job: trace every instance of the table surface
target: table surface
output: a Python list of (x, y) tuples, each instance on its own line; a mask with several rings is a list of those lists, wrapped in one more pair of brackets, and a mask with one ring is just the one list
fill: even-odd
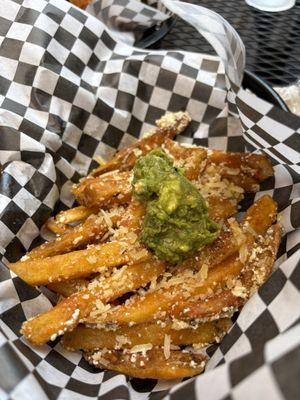
[[(220, 14), (231, 23), (240, 35), (246, 47), (246, 68), (263, 78), (273, 86), (287, 86), (293, 84), (300, 79), (300, 0), (296, 0), (296, 5), (291, 9), (286, 11), (274, 13), (260, 11), (252, 7), (248, 6), (244, 0), (184, 0), (187, 2), (204, 6)], [(178, 48), (189, 51), (199, 51), (211, 54), (215, 54), (211, 47), (194, 29), (179, 18), (175, 25), (162, 41), (160, 47), (166, 49), (171, 49)]]

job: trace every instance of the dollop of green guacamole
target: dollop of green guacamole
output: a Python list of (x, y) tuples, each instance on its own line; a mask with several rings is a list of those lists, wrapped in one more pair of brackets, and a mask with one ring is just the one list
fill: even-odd
[(177, 263), (199, 251), (206, 245), (215, 240), (219, 233), (220, 228), (218, 224), (209, 218), (207, 205), (196, 187), (183, 175), (182, 171), (174, 167), (172, 161), (163, 150), (157, 149), (138, 159), (134, 168), (133, 184), (135, 197), (141, 202), (146, 203), (146, 212), (142, 227), (141, 240), (161, 259), (173, 263)]

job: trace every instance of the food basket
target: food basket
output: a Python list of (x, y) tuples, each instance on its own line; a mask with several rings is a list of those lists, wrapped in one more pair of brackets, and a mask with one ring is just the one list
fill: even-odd
[[(4, 0), (0, 6), (0, 128), (1, 132), (0, 157), (2, 169), (0, 180), (0, 250), (3, 258), (0, 273), (0, 358), (2, 367), (0, 371), (0, 399), (116, 399), (205, 398), (210, 399), (233, 398), (254, 398), (295, 399), (299, 390), (300, 325), (299, 240), (299, 147), (300, 119), (294, 115), (279, 109), (241, 88), (245, 61), (245, 49), (237, 33), (222, 17), (206, 8), (176, 1), (165, 0), (161, 2), (165, 9), (188, 21), (207, 39), (216, 51), (217, 56), (179, 51), (145, 50), (133, 47), (129, 26), (152, 25), (150, 20), (167, 19), (169, 15), (131, 0), (96, 3), (92, 6), (99, 11), (93, 15), (61, 0)], [(17, 261), (27, 250), (48, 238), (43, 225), (50, 215), (73, 205), (74, 201), (70, 191), (72, 185), (97, 165), (95, 158), (108, 159), (117, 150), (131, 143), (152, 127), (157, 119), (167, 111), (187, 110), (193, 119), (187, 130), (177, 137), (178, 141), (231, 151), (247, 150), (266, 153), (274, 165), (275, 176), (263, 183), (258, 193), (246, 197), (242, 205), (241, 212), (263, 194), (269, 194), (276, 200), (285, 234), (281, 243), (274, 273), (245, 306), (221, 344), (207, 349), (210, 359), (204, 374), (181, 382), (129, 379), (123, 375), (94, 369), (82, 359), (81, 354), (65, 351), (57, 340), (41, 347), (32, 347), (18, 332), (23, 321), (51, 307), (51, 293), (28, 286), (5, 267), (5, 263)], [(108, 27), (104, 20), (116, 21), (122, 12), (122, 23)]]

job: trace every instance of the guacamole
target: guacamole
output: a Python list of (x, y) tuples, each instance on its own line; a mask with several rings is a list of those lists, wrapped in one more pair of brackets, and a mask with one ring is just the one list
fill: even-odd
[(220, 229), (219, 225), (208, 217), (207, 205), (197, 189), (189, 180), (185, 178), (181, 170), (174, 167), (172, 161), (163, 150), (157, 149), (138, 159), (134, 168), (133, 184), (135, 197), (140, 201), (146, 204), (146, 212), (142, 227), (141, 240), (161, 259), (173, 263), (177, 263), (199, 251), (204, 246), (217, 238)]

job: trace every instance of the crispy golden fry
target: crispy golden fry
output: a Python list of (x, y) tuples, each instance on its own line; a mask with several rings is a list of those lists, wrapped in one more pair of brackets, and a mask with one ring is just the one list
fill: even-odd
[(167, 139), (163, 145), (163, 149), (174, 158), (176, 166), (184, 168), (184, 173), (186, 177), (190, 180), (196, 180), (203, 171), (206, 165), (207, 154), (207, 150), (203, 148), (198, 147), (185, 147), (174, 141), (169, 139)]
[(187, 301), (183, 310), (175, 307), (172, 311), (171, 314), (177, 318), (192, 320), (204, 321), (209, 320), (218, 320), (219, 318), (230, 317), (245, 303), (245, 299), (234, 295), (231, 290), (222, 290), (219, 294), (215, 294), (209, 297), (202, 301), (197, 298), (193, 299)]
[(121, 350), (104, 350), (85, 354), (85, 357), (89, 363), (98, 368), (113, 370), (133, 377), (153, 379), (176, 379), (193, 376), (202, 372), (205, 366), (206, 356), (199, 354), (171, 350), (167, 360), (161, 348), (153, 348), (145, 353), (141, 352), (131, 353), (130, 350), (125, 353)]
[[(241, 220), (240, 225), (243, 230), (246, 238), (255, 234), (264, 234), (271, 225), (276, 221), (277, 215), (277, 205), (271, 197), (267, 195), (264, 195), (251, 206), (248, 209)], [(198, 261), (199, 265), (206, 263), (211, 266), (218, 264), (228, 257), (233, 255), (239, 248), (239, 244), (234, 237), (234, 233), (229, 227), (225, 226), (218, 238), (211, 244), (205, 247), (199, 255)], [(186, 263), (190, 262), (188, 259)]]
[(270, 227), (263, 237), (259, 235), (251, 249), (251, 253), (248, 261), (242, 271), (237, 281), (232, 283), (235, 285), (230, 289), (226, 289), (216, 295), (203, 301), (197, 299), (193, 299), (186, 302), (186, 312), (177, 313), (176, 306), (172, 311), (171, 316), (174, 315), (179, 318), (199, 319), (218, 318), (224, 314), (224, 310), (231, 313), (243, 305), (249, 298), (268, 278), (271, 273), (280, 242), (282, 230), (279, 224)]
[(259, 235), (264, 234), (271, 225), (271, 224), (275, 222), (277, 217), (277, 205), (275, 201), (268, 195), (264, 195), (257, 200), (246, 212), (243, 217), (240, 224), (253, 230)]
[(207, 202), (208, 204), (208, 213), (210, 218), (217, 222), (225, 221), (226, 220), (230, 217), (237, 213), (237, 208), (232, 203), (229, 199), (223, 198), (216, 196), (210, 196)]
[(132, 201), (123, 215), (119, 225), (121, 231), (119, 236), (118, 234), (118, 238), (122, 237), (122, 240), (130, 240), (127, 233), (132, 232), (136, 234), (139, 234), (141, 227), (142, 219), (145, 213), (145, 206), (141, 203), (137, 201)]
[(43, 344), (62, 334), (75, 328), (80, 320), (90, 313), (95, 316), (102, 313), (105, 308), (103, 304), (115, 299), (130, 291), (133, 291), (143, 286), (161, 274), (165, 268), (164, 262), (152, 260), (152, 262), (135, 264), (130, 266), (125, 266), (118, 270), (106, 279), (93, 281), (88, 287), (72, 295), (64, 300), (48, 311), (37, 316), (30, 320), (25, 322), (22, 327), (22, 332), (28, 340), (37, 345)]
[(27, 260), (9, 264), (9, 268), (14, 272), (22, 279), (29, 284), (34, 286), (45, 285), (54, 282), (59, 282), (86, 277), (94, 273), (98, 272), (101, 268), (106, 267), (110, 268), (124, 264), (128, 262), (130, 258), (126, 252), (126, 246), (122, 243), (112, 242), (96, 245), (92, 245), (87, 249), (74, 251), (74, 252), (41, 259)]
[(151, 136), (147, 136), (134, 143), (134, 144), (120, 151), (109, 161), (105, 164), (100, 166), (91, 172), (90, 176), (98, 176), (108, 171), (117, 170), (123, 171), (132, 169), (139, 156), (144, 155), (153, 149), (161, 146), (167, 138), (171, 138), (180, 133), (186, 128), (190, 121), (189, 113), (183, 112), (178, 112), (176, 113), (170, 113), (165, 115), (155, 122), (159, 128), (156, 128)]
[(88, 218), (91, 214), (97, 214), (98, 212), (98, 208), (88, 208), (83, 206), (79, 206), (68, 210), (60, 212), (55, 218), (55, 219), (58, 223), (67, 224), (73, 223), (76, 222), (83, 221)]
[[(99, 241), (104, 234), (108, 231), (109, 227), (105, 219), (102, 215), (90, 215), (83, 223), (72, 228), (62, 235), (54, 240), (43, 244), (37, 247), (26, 255), (31, 259), (44, 258), (70, 252), (70, 251), (81, 248), (96, 241)], [(117, 222), (120, 216), (116, 215), (111, 218), (113, 224)]]
[(58, 294), (64, 297), (68, 297), (77, 292), (87, 287), (89, 283), (89, 281), (85, 279), (75, 279), (77, 280), (72, 280), (64, 282), (61, 282), (51, 283), (47, 285), (48, 289), (49, 289)]
[(266, 156), (249, 153), (230, 153), (214, 150), (208, 155), (207, 162), (207, 166), (214, 164), (221, 166), (219, 170), (221, 176), (238, 186), (242, 187), (246, 192), (256, 192), (259, 188), (259, 183), (273, 175), (273, 168)]
[(63, 346), (70, 350), (91, 350), (104, 348), (111, 349), (131, 347), (147, 343), (162, 346), (164, 343), (165, 335), (169, 335), (173, 345), (186, 345), (197, 344), (197, 348), (220, 340), (232, 325), (231, 319), (227, 318), (217, 321), (204, 323), (195, 328), (193, 327), (176, 330), (172, 328), (175, 324), (171, 322), (167, 322), (163, 325), (159, 325), (155, 323), (143, 324), (130, 327), (122, 327), (112, 330), (99, 329), (80, 325), (74, 330), (65, 334), (62, 340)]
[(79, 206), (65, 211), (61, 211), (55, 218), (50, 218), (45, 224), (48, 229), (57, 235), (61, 235), (72, 229), (72, 227), (67, 225), (71, 223), (83, 221), (92, 214), (97, 214), (98, 210), (99, 209), (87, 208), (83, 206)]
[(240, 173), (237, 175), (225, 172), (222, 173), (222, 178), (226, 179), (231, 182), (235, 184), (237, 186), (242, 187), (245, 191), (246, 192), (250, 192), (256, 193), (259, 189), (259, 183), (253, 178), (246, 175), (247, 174)]
[[(88, 206), (102, 206), (105, 204), (116, 203), (121, 204), (126, 203), (130, 200), (132, 188), (128, 181), (128, 177), (124, 177), (125, 173), (114, 171), (114, 173), (106, 174), (97, 178), (89, 178), (76, 187), (74, 191), (79, 202)], [(206, 156), (206, 150), (194, 148), (185, 148), (170, 140), (166, 142), (165, 147), (171, 154), (173, 152), (175, 159), (184, 153), (186, 157), (188, 152), (192, 155), (188, 158), (178, 158), (177, 164), (183, 166), (185, 170), (185, 175), (190, 179), (196, 179), (203, 170), (205, 166)], [(223, 177), (248, 191), (256, 191), (258, 188), (258, 182), (271, 172), (267, 169), (265, 174), (259, 170), (253, 170), (249, 167), (250, 172), (254, 176), (249, 176), (241, 172), (232, 174), (232, 171), (240, 171), (235, 168), (224, 167), (219, 171)], [(241, 168), (246, 171), (246, 164), (248, 160), (251, 165), (257, 165), (253, 161), (251, 164), (252, 155), (242, 158), (239, 152), (237, 159), (240, 163)], [(230, 212), (234, 213), (235, 209), (233, 204), (227, 199), (223, 199), (229, 207)], [(235, 161), (235, 157), (230, 153), (221, 153), (224, 154), (229, 154), (229, 165), (237, 165), (231, 162), (230, 156)], [(259, 159), (266, 160), (263, 156), (254, 155)], [(221, 210), (226, 210), (225, 203)], [(214, 203), (214, 198), (208, 201)], [(218, 154), (221, 152), (215, 152)]]
[(208, 163), (221, 164), (224, 169), (224, 177), (226, 174), (226, 168), (232, 169), (236, 169), (248, 176), (253, 178), (257, 181), (260, 182), (266, 179), (274, 174), (272, 165), (270, 161), (266, 156), (261, 154), (245, 153), (228, 153), (216, 150), (214, 150), (208, 154)]
[(73, 191), (79, 203), (87, 207), (107, 207), (113, 205), (127, 204), (130, 200), (132, 195), (132, 187), (129, 178), (131, 173), (127, 171), (122, 172), (117, 172), (115, 177), (113, 176), (109, 177), (102, 177), (102, 176), (90, 179), (76, 187), (75, 186)]
[(243, 266), (238, 258), (233, 257), (226, 260), (214, 268), (208, 271), (208, 275), (206, 279), (201, 281), (198, 275), (193, 278), (184, 280), (184, 278), (181, 283), (177, 283), (170, 287), (166, 288), (162, 288), (147, 293), (142, 297), (138, 295), (134, 296), (123, 305), (115, 307), (100, 316), (95, 317), (91, 315), (84, 320), (88, 323), (113, 323), (121, 325), (145, 323), (154, 319), (165, 319), (168, 314), (171, 313), (171, 309), (176, 305), (178, 313), (185, 308), (185, 302), (190, 298), (194, 296), (202, 296), (204, 299), (210, 296), (213, 290), (218, 284), (222, 284), (230, 277), (234, 277), (239, 275)]
[(271, 273), (276, 257), (282, 234), (282, 227), (278, 224), (276, 224), (271, 226), (263, 236), (258, 236), (252, 250), (250, 257), (250, 261), (242, 272), (240, 279), (247, 292), (247, 299), (267, 280)]
[(56, 235), (59, 236), (66, 233), (67, 232), (71, 229), (73, 228), (69, 226), (58, 222), (55, 220), (56, 219), (52, 217), (48, 219), (45, 225), (47, 228), (48, 229)]

